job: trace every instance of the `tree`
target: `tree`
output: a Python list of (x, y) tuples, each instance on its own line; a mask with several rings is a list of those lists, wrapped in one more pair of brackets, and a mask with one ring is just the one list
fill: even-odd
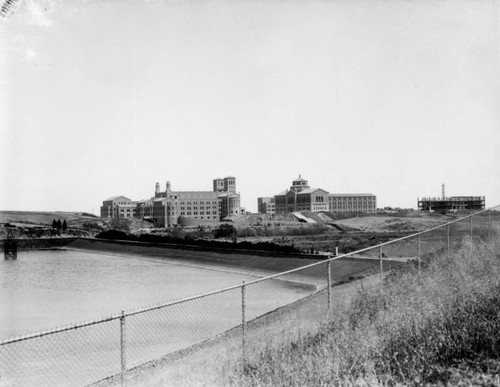
[(56, 223), (56, 226), (57, 230), (61, 230), (62, 226), (61, 220), (59, 218)]
[(62, 230), (65, 231), (66, 231), (68, 227), (67, 224), (66, 220), (64, 220), (62, 224)]
[(57, 223), (55, 219), (53, 219), (52, 226), (53, 229), (56, 229), (57, 227)]

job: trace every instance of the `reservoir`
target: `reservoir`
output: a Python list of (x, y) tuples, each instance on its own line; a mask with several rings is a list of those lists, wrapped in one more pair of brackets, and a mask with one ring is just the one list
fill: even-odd
[[(243, 268), (234, 269), (154, 256), (127, 254), (120, 255), (90, 251), (58, 250), (18, 252), (18, 260), (0, 260), (0, 340), (105, 317), (172, 300), (176, 300), (257, 279), (265, 273), (246, 273)], [(85, 385), (117, 373), (120, 369), (120, 320), (96, 324), (86, 328), (0, 346), (0, 358), (5, 370), (2, 381), (6, 385)], [(201, 342), (241, 324), (241, 288), (126, 318), (127, 368), (139, 365), (167, 354)], [(314, 286), (291, 281), (271, 280), (246, 287), (247, 321), (311, 294), (315, 290)], [(58, 372), (63, 367), (64, 375)]]
[(118, 256), (76, 251), (45, 250), (20, 252), (17, 260), (0, 260), (0, 339), (26, 334), (119, 313), (122, 310), (127, 310), (185, 297), (236, 284), (256, 278), (251, 276), (170, 263), (155, 257), (134, 256)]

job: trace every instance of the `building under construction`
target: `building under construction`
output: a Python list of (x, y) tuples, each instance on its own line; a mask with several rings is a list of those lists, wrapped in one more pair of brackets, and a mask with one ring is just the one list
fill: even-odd
[(485, 209), (485, 196), (456, 196), (446, 197), (445, 195), (444, 184), (442, 187), (442, 197), (422, 198), (418, 199), (418, 210), (424, 211), (447, 212), (454, 212), (462, 210), (481, 210)]

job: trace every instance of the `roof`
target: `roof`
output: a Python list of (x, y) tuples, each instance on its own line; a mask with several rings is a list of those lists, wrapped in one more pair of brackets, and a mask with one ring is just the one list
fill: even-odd
[(228, 197), (238, 197), (240, 196), (239, 193), (233, 192), (220, 192), (216, 194), (218, 198), (230, 196)]
[(353, 197), (357, 196), (360, 197), (368, 197), (375, 196), (374, 194), (368, 193), (347, 193), (345, 194), (329, 194), (329, 196), (334, 197), (348, 197), (346, 196)]
[(298, 195), (305, 194), (310, 194), (320, 190), (328, 194), (328, 191), (325, 190), (320, 188), (309, 188), (311, 189), (306, 189), (301, 191), (297, 193)]
[(127, 198), (127, 197), (120, 195), (118, 196), (114, 196), (107, 199), (104, 201), (112, 201), (116, 200), (120, 198), (123, 198), (130, 201), (132, 199)]
[(307, 182), (307, 180), (303, 179), (299, 173), (299, 177), (293, 180), (294, 182), (298, 181), (302, 181)]

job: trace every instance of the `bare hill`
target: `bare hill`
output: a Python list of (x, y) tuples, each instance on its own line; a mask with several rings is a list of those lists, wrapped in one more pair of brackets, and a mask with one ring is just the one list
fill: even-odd
[(338, 225), (353, 230), (368, 232), (418, 232), (447, 222), (455, 218), (450, 216), (420, 213), (416, 213), (411, 216), (402, 216), (404, 217), (379, 215), (360, 217), (338, 220), (333, 223)]
[(57, 211), (49, 212), (27, 211), (0, 211), (0, 223), (17, 223), (27, 225), (51, 226), (53, 220), (66, 220), (68, 226), (75, 227), (81, 227), (86, 223), (99, 223), (100, 218), (92, 214), (81, 212), (61, 212)]

